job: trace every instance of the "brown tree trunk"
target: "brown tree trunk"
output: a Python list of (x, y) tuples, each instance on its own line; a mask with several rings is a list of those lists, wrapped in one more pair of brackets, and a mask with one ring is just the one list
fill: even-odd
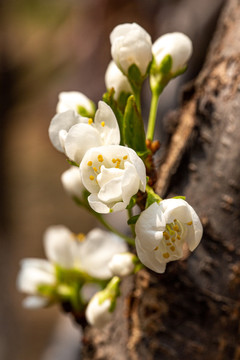
[(202, 220), (204, 227), (204, 234), (202, 242), (196, 251), (184, 260), (168, 264), (166, 272), (162, 276), (144, 269), (136, 275), (124, 280), (122, 286), (122, 294), (113, 322), (102, 331), (87, 327), (84, 332), (83, 359), (146, 360), (158, 359), (165, 360), (181, 359), (188, 360), (240, 360), (239, 326), (240, 312), (240, 194), (240, 16), (240, 0), (229, 0), (224, 9), (204, 67), (194, 84), (184, 92), (182, 107), (177, 114), (178, 122), (159, 170), (159, 178), (156, 189), (162, 196), (185, 195), (188, 202), (196, 209)]

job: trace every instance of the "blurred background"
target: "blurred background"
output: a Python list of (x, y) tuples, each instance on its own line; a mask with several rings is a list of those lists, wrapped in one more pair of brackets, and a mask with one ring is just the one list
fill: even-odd
[[(79, 90), (97, 103), (105, 90), (104, 79), (105, 71), (110, 60), (110, 50), (109, 35), (115, 25), (127, 22), (137, 22), (149, 32), (153, 40), (167, 32), (180, 31), (185, 33), (193, 40), (194, 52), (187, 72), (181, 77), (173, 81), (164, 92), (160, 104), (158, 119), (157, 137), (164, 143), (165, 139), (164, 115), (177, 107), (180, 95), (179, 90), (180, 86), (196, 77), (202, 66), (209, 42), (212, 36), (223, 0), (127, 0), (8, 0), (0, 3), (0, 80), (0, 209), (0, 291), (0, 360), (72, 360), (79, 358), (80, 340), (80, 333), (68, 317), (63, 316), (57, 307), (46, 310), (26, 310), (21, 307), (23, 296), (16, 291), (15, 285), (20, 259), (27, 257), (44, 257), (42, 242), (42, 235), (48, 225), (63, 224), (77, 232), (86, 232), (94, 226), (93, 219), (88, 217), (81, 209), (77, 208), (63, 191), (60, 180), (61, 173), (69, 167), (65, 158), (52, 147), (48, 138), (48, 124), (54, 115), (59, 91)], [(145, 83), (144, 94), (144, 113), (147, 114), (150, 98), (149, 86)]]

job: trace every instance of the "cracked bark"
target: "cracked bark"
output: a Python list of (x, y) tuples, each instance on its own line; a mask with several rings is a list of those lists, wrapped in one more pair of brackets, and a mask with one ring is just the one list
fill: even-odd
[(181, 359), (208, 360), (240, 360), (239, 326), (240, 308), (239, 304), (240, 286), (240, 170), (239, 162), (240, 154), (240, 28), (240, 0), (228, 0), (223, 11), (203, 69), (194, 83), (184, 91), (182, 106), (176, 114), (177, 124), (171, 137), (159, 171), (156, 189), (161, 196), (185, 195), (189, 203), (196, 209), (202, 220), (204, 227), (204, 234), (202, 242), (196, 251), (184, 260), (168, 264), (166, 274), (159, 275), (147, 270), (142, 270), (136, 275), (124, 280), (122, 286), (122, 293), (113, 322), (102, 331), (87, 327), (84, 332), (82, 359), (146, 360), (158, 359), (165, 360)]

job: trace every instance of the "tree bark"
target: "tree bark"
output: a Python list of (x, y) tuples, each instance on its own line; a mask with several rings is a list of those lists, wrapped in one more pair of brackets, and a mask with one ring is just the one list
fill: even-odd
[(161, 196), (185, 195), (187, 200), (196, 210), (200, 216), (204, 226), (203, 240), (195, 252), (181, 261), (169, 263), (165, 274), (159, 275), (146, 269), (123, 281), (122, 293), (113, 321), (102, 331), (87, 327), (84, 331), (82, 359), (147, 360), (157, 359), (166, 360), (182, 359), (207, 360), (240, 360), (239, 326), (240, 310), (239, 298), (240, 294), (240, 170), (239, 162), (240, 154), (240, 0), (228, 0), (223, 11), (203, 69), (195, 82), (184, 91), (181, 109), (175, 115), (175, 128), (161, 164), (156, 189)]

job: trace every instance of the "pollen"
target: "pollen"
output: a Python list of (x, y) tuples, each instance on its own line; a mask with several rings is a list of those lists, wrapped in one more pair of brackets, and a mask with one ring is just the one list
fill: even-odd
[(181, 240), (181, 238), (178, 234), (177, 236), (177, 239), (180, 240)]
[(118, 162), (117, 161), (117, 160), (113, 158), (112, 161), (114, 163)]
[(96, 167), (93, 167), (93, 169), (96, 173), (98, 171)]
[(89, 178), (90, 180), (94, 180), (94, 176), (92, 175), (90, 175)]
[(127, 160), (128, 156), (129, 155), (125, 155), (123, 158), (123, 160)]
[(102, 155), (100, 155), (102, 154), (98, 155), (98, 160), (99, 162), (103, 162), (104, 160)]
[(154, 251), (157, 251), (159, 248), (157, 245), (154, 249)]
[(93, 119), (91, 118), (88, 119), (88, 124), (91, 125), (93, 123)]
[(189, 225), (189, 226), (193, 224), (192, 221), (188, 222), (187, 225)]
[(179, 226), (178, 225), (174, 225), (173, 227), (173, 231), (174, 230), (178, 232), (180, 231)]
[(105, 122), (103, 120), (101, 123), (102, 128), (103, 127), (105, 126)]
[(85, 240), (85, 235), (82, 233), (80, 233), (76, 235), (76, 239), (81, 242)]
[(163, 257), (166, 259), (170, 257), (169, 253), (167, 252), (163, 254)]
[(171, 251), (175, 251), (175, 246), (171, 245), (173, 246), (170, 247)]
[(165, 230), (163, 233), (163, 235), (165, 239), (165, 240), (169, 240), (170, 236), (169, 235)]
[(176, 240), (177, 239), (173, 238), (170, 240), (174, 243)]
[(89, 166), (92, 166), (92, 161), (90, 161), (86, 164)]

